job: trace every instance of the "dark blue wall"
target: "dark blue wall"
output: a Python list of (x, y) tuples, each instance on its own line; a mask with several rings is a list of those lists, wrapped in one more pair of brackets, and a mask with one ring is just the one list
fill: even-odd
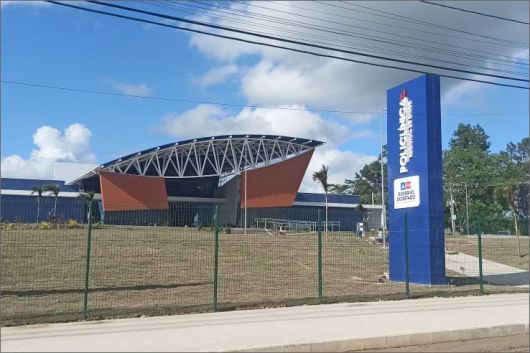
[[(0, 200), (0, 222), (12, 222), (33, 223), (37, 222), (37, 206), (38, 204), (36, 196), (1, 195)], [(69, 219), (73, 219), (80, 223), (85, 222), (86, 206), (83, 200), (75, 198), (64, 198), (59, 197), (57, 200), (57, 206), (56, 217), (65, 221)], [(55, 199), (54, 197), (46, 196), (41, 198), (40, 205), (40, 221), (45, 221), (52, 215)]]
[(35, 186), (42, 186), (52, 184), (59, 184), (60, 191), (71, 192), (78, 192), (79, 190), (76, 185), (71, 186), (69, 185), (65, 185), (65, 182), (60, 180), (54, 180), (32, 179), (4, 178), (0, 178), (0, 184), (1, 188), (5, 190), (31, 190)]

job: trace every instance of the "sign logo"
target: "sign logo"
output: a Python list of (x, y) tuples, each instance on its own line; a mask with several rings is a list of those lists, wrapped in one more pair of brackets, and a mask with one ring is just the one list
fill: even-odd
[(398, 131), (399, 131), (400, 169), (400, 173), (405, 173), (409, 171), (407, 167), (408, 163), (413, 156), (413, 129), (412, 122), (413, 118), (412, 111), (412, 101), (408, 97), (405, 89), (401, 92), (399, 104), (400, 105), (399, 114), (399, 126)]
[(407, 190), (411, 189), (411, 182), (409, 181), (405, 181), (407, 182), (402, 182), (400, 188), (402, 190)]
[(394, 180), (394, 209), (408, 208), (412, 207), (416, 207), (420, 205), (420, 193), (419, 176), (414, 176), (410, 177), (407, 177)]

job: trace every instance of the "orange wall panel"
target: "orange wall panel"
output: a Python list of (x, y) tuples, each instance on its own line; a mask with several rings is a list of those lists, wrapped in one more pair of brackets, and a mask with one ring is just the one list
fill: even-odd
[(313, 153), (313, 149), (301, 155), (293, 158), (273, 165), (257, 169), (251, 170), (242, 174), (240, 184), (240, 203), (242, 208), (245, 207), (245, 178), (247, 178), (247, 183), (246, 187), (247, 193), (247, 208), (270, 207), (288, 207), (292, 206)]
[(160, 209), (168, 209), (168, 202), (166, 188), (164, 178), (160, 177), (151, 177), (113, 173), (101, 173), (100, 180), (103, 207), (105, 211), (143, 210)]

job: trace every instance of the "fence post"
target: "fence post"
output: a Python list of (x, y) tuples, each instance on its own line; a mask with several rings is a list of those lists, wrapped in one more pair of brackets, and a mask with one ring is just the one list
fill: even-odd
[(323, 302), (323, 278), (322, 257), (322, 246), (321, 215), (321, 211), (319, 208), (318, 213), (318, 267), (318, 285), (319, 303), (322, 304)]
[(483, 281), (483, 269), (482, 264), (483, 266), (482, 253), (481, 230), (481, 227), (480, 216), (477, 216), (477, 232), (478, 248), (479, 268), (479, 284), (480, 288), (479, 290), (479, 294), (482, 295), (484, 294)]
[(89, 283), (90, 261), (91, 250), (92, 224), (92, 201), (89, 202), (88, 219), (88, 227), (87, 248), (86, 252), (85, 275), (84, 296), (83, 303), (83, 319), (88, 321), (88, 295)]
[(213, 305), (214, 311), (218, 311), (218, 275), (219, 241), (219, 236), (218, 213), (218, 205), (215, 206), (214, 221), (215, 232), (214, 247), (214, 268), (213, 291)]
[(406, 299), (410, 298), (409, 277), (409, 251), (408, 246), (409, 248), (408, 235), (408, 214), (405, 213), (404, 218), (404, 241), (405, 263), (405, 277), (406, 295)]

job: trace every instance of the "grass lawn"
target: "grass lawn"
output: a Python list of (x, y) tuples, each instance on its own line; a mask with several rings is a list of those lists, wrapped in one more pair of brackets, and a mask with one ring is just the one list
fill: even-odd
[[(214, 233), (208, 229), (161, 227), (106, 226), (93, 231), (89, 284), (89, 314), (91, 319), (208, 311), (212, 311), (214, 280)], [(85, 261), (87, 242), (86, 229), (61, 229), (39, 230), (29, 226), (16, 225), (11, 231), (2, 231), (0, 268), (1, 282), (0, 312), (2, 325), (73, 320), (79, 320), (82, 316)], [(313, 234), (267, 236), (264, 232), (244, 234), (220, 234), (218, 292), (219, 307), (224, 309), (318, 303), (318, 284), (317, 237)], [(323, 294), (325, 302), (362, 300), (397, 299), (404, 297), (404, 284), (381, 281), (382, 274), (388, 271), (388, 258), (385, 249), (365, 239), (357, 239), (352, 233), (336, 232), (323, 241)], [(484, 239), (485, 258), (528, 269), (528, 256), (519, 258), (512, 244), (496, 239)], [(457, 286), (411, 286), (411, 293), (419, 295), (465, 294), (476, 291), (476, 283), (463, 283)], [(447, 248), (473, 254), (473, 240), (462, 237), (447, 237)], [(523, 238), (521, 248), (528, 252), (528, 238)]]

